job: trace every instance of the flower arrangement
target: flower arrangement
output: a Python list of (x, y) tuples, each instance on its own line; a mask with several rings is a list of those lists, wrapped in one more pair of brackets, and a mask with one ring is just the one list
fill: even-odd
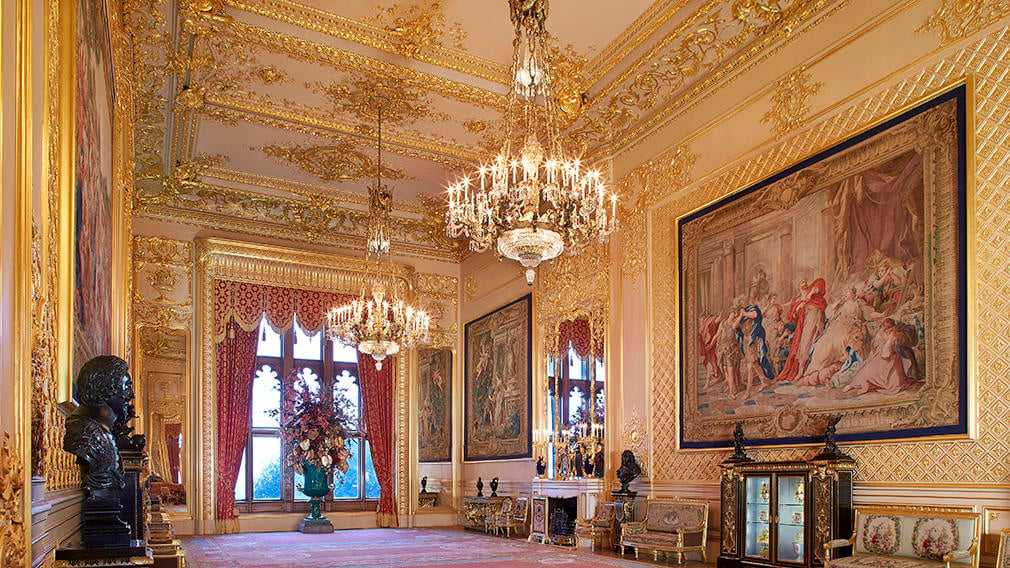
[(311, 389), (306, 377), (295, 370), (292, 374), (291, 386), (285, 393), (282, 405), (282, 412), (273, 411), (273, 415), (281, 415), (280, 436), (287, 450), (286, 458), (288, 465), (300, 474), (304, 474), (303, 465), (307, 462), (328, 472), (335, 471), (342, 475), (347, 472), (350, 453), (347, 444), (349, 439), (360, 436), (354, 430), (354, 422), (351, 418), (352, 404), (342, 392), (334, 390), (332, 404), (328, 404), (319, 394)]

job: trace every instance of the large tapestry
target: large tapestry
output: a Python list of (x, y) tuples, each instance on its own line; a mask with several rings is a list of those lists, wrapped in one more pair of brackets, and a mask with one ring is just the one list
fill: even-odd
[(465, 380), (464, 459), (468, 461), (499, 459), (527, 458), (533, 455), (530, 424), (532, 369), (531, 334), (531, 295), (527, 295), (491, 313), (465, 325)]
[(87, 359), (111, 352), (113, 220), (112, 216), (113, 128), (113, 86), (111, 46), (105, 0), (77, 0), (76, 63), (76, 115), (74, 231), (75, 252), (74, 263), (73, 342), (73, 375)]
[(857, 441), (968, 434), (965, 188), (965, 89), (962, 85), (764, 181), (677, 220), (680, 270), (681, 448), (727, 447), (736, 422), (742, 423), (746, 436), (757, 444), (816, 443), (829, 418), (840, 415), (838, 440)]
[(452, 351), (444, 349), (418, 349), (418, 386), (419, 392), (418, 439), (419, 462), (444, 462), (451, 461), (452, 419)]

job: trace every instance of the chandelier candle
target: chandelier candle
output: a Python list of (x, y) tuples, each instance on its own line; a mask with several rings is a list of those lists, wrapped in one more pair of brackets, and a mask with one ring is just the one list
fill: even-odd
[[(566, 158), (560, 138), (559, 108), (552, 86), (547, 57), (549, 34), (544, 30), (548, 9), (547, 0), (524, 1), (508, 0), (515, 33), (512, 70), (514, 84), (510, 90), (505, 117), (505, 137), (500, 153), (472, 175), (464, 177), (448, 187), (447, 235), (468, 237), (471, 250), (482, 251), (494, 246), (497, 254), (517, 261), (526, 268), (526, 282), (533, 285), (536, 267), (566, 251), (573, 255), (595, 240), (604, 241), (616, 228), (616, 194), (610, 194), (610, 208), (607, 204), (608, 191), (598, 170), (584, 168), (578, 158)], [(513, 153), (513, 147), (521, 139), (522, 145), (517, 155)]]

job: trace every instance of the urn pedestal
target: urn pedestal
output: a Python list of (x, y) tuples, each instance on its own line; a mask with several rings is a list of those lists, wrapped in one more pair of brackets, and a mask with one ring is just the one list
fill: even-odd
[(310, 514), (299, 523), (299, 531), (305, 533), (319, 534), (335, 532), (330, 520), (323, 516), (321, 510), (322, 498), (328, 494), (332, 488), (329, 482), (329, 474), (325, 469), (306, 462), (303, 464), (304, 480), (304, 486), (299, 488), (302, 493), (310, 498)]

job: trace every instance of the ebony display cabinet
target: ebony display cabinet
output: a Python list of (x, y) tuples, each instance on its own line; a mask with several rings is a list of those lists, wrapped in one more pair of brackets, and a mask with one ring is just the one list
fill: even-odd
[[(723, 463), (721, 486), (721, 551), (718, 561), (718, 568), (765, 568), (773, 566), (785, 568), (810, 568), (824, 565), (824, 543), (836, 538), (849, 538), (852, 533), (852, 484), (855, 464), (850, 460), (814, 460), (807, 461)], [(847, 556), (851, 551), (841, 548), (834, 557)]]

